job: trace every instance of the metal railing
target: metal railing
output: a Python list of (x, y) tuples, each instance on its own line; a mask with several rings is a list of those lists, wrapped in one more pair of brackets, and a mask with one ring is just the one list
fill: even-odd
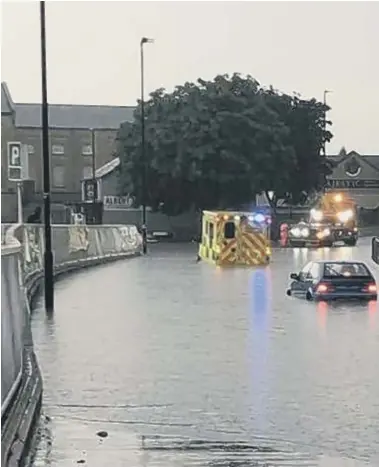
[(373, 237), (372, 242), (372, 254), (371, 256), (373, 261), (377, 264), (379, 264), (379, 237)]

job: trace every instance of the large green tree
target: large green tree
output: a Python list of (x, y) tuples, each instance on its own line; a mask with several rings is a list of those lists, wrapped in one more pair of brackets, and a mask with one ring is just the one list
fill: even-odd
[(325, 183), (326, 176), (332, 172), (332, 165), (321, 153), (324, 143), (330, 141), (334, 135), (326, 128), (332, 123), (325, 119), (326, 113), (331, 108), (315, 99), (306, 100), (297, 95), (291, 96), (280, 93), (271, 88), (265, 91), (270, 107), (276, 110), (289, 132), (288, 136), (296, 159), (296, 167), (291, 173), (285, 172), (287, 176), (290, 175), (289, 182), (286, 186), (287, 190), (286, 196), (295, 204), (305, 201), (310, 194), (321, 189)]
[[(188, 83), (177, 87), (171, 94), (162, 89), (155, 90), (145, 104), (145, 114), (148, 203), (154, 209), (160, 208), (168, 214), (176, 215), (192, 207), (203, 209), (227, 208), (251, 201), (257, 193), (264, 191), (275, 193), (271, 203), (275, 204), (278, 198), (291, 195), (297, 199), (302, 191), (309, 192), (318, 187), (327, 170), (319, 153), (325, 139), (331, 139), (331, 134), (324, 131), (323, 122), (326, 108), (315, 100), (307, 101), (281, 94), (272, 89), (264, 90), (251, 76), (243, 77), (236, 73), (231, 77), (226, 75), (218, 76), (212, 81), (198, 80), (196, 84)], [(141, 148), (141, 108), (138, 102), (134, 122), (122, 125), (119, 132), (117, 154), (121, 159), (120, 186), (122, 192), (134, 194), (138, 204), (142, 199), (142, 178), (143, 164)]]

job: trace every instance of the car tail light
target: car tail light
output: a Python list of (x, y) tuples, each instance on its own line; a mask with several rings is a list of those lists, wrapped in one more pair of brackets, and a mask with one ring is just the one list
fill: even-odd
[(317, 286), (317, 292), (320, 293), (324, 293), (328, 291), (328, 286), (325, 284), (322, 283)]
[(377, 288), (376, 284), (372, 283), (370, 284), (369, 284), (364, 287), (364, 291), (367, 292), (371, 293), (375, 293), (377, 292)]

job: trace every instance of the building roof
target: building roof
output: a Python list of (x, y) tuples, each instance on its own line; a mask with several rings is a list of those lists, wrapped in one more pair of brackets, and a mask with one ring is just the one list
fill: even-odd
[[(49, 127), (57, 128), (80, 129), (87, 129), (91, 128), (98, 129), (113, 129), (117, 130), (124, 121), (133, 121), (135, 107), (117, 106), (76, 105), (67, 105), (49, 104)], [(41, 104), (15, 104), (15, 123), (17, 127), (30, 127), (39, 128), (42, 126), (41, 121)]]
[(8, 88), (5, 82), (1, 82), (1, 114), (4, 115), (2, 114), (8, 115), (13, 113), (14, 109), (14, 104), (12, 99)]
[[(134, 118), (135, 106), (116, 106), (94, 105), (83, 105), (49, 104), (49, 127), (55, 128), (68, 129), (111, 129), (118, 130), (122, 122), (131, 122)], [(41, 104), (29, 103), (13, 103), (7, 85), (3, 82), (1, 85), (1, 110), (3, 114), (15, 113), (15, 123), (16, 127), (40, 128), (42, 126), (41, 119)]]
[(337, 155), (333, 155), (327, 156), (327, 158), (337, 165), (351, 156), (354, 155), (362, 159), (374, 168), (378, 169), (379, 171), (379, 154), (377, 155), (362, 155), (358, 153), (355, 151), (351, 151), (344, 156)]

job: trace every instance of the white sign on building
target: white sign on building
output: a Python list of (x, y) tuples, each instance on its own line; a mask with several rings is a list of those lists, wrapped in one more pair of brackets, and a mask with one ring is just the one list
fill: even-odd
[(106, 195), (103, 199), (104, 209), (107, 210), (112, 210), (116, 209), (125, 210), (133, 208), (134, 203), (134, 199), (133, 197), (128, 195), (126, 196), (120, 196)]

